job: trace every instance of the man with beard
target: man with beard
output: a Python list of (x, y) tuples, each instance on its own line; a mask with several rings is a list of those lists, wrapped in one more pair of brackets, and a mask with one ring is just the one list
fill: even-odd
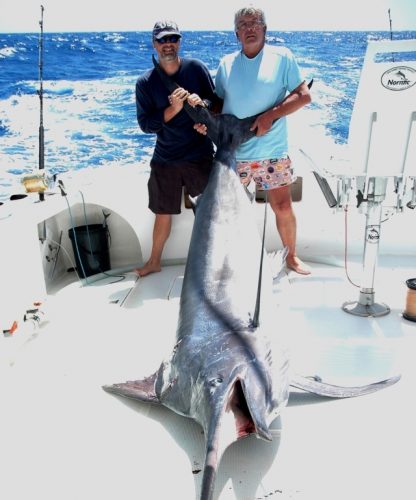
[(194, 123), (183, 108), (185, 100), (192, 106), (199, 104), (208, 106), (215, 97), (213, 81), (206, 66), (199, 60), (179, 57), (179, 49), (182, 36), (175, 22), (169, 21), (159, 21), (154, 26), (152, 34), (154, 48), (157, 54), (159, 65), (179, 86), (173, 93), (168, 92), (155, 68), (148, 70), (138, 78), (136, 85), (136, 102), (138, 123), (144, 133), (156, 133), (156, 142), (150, 165), (151, 171), (148, 183), (149, 199), (149, 208), (155, 215), (152, 252), (149, 259), (144, 266), (134, 271), (141, 277), (161, 270), (161, 260), (163, 249), (171, 230), (172, 214), (180, 214), (183, 186), (192, 198), (201, 193), (206, 186), (211, 168), (214, 148), (210, 139), (194, 130)]

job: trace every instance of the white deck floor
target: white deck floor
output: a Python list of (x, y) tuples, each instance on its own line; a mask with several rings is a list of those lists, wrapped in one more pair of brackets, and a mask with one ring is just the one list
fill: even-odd
[[(108, 278), (82, 289), (77, 282), (60, 291), (45, 304), (45, 319), (34, 335), (29, 325), (9, 338), (0, 338), (0, 498), (10, 500), (82, 500), (86, 499), (161, 500), (176, 498), (191, 500), (197, 498), (202, 474), (204, 438), (198, 425), (166, 409), (118, 398), (102, 391), (101, 385), (139, 378), (154, 372), (173, 346), (180, 290), (182, 267), (175, 266), (137, 282), (132, 274), (120, 283)], [(380, 266), (377, 272), (376, 299), (388, 303), (392, 310), (389, 315), (379, 318), (358, 318), (341, 311), (342, 301), (358, 299), (358, 290), (347, 283), (342, 269), (311, 263), (313, 274), (306, 278), (291, 273), (277, 285), (276, 335), (283, 333), (291, 348), (293, 369), (304, 374), (318, 374), (328, 382), (352, 385), (372, 382), (400, 372), (402, 377), (398, 384), (372, 395), (346, 400), (329, 400), (297, 392), (293, 393), (281, 417), (273, 423), (274, 442), (266, 443), (251, 436), (232, 445), (223, 456), (216, 485), (215, 500), (300, 499), (409, 500), (414, 498), (414, 455), (416, 444), (414, 391), (416, 384), (416, 324), (402, 318), (406, 294), (405, 279), (416, 277), (416, 268), (406, 268), (401, 261), (399, 270)]]

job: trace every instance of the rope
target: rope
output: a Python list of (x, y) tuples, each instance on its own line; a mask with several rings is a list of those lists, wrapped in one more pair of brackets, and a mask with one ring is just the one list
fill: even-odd
[(257, 291), (256, 303), (252, 322), (252, 326), (256, 329), (259, 325), (260, 305), (261, 300), (261, 296), (262, 274), (264, 257), (266, 225), (267, 217), (268, 194), (266, 189), (265, 194), (265, 205), (263, 225), (262, 243), (261, 250), (259, 271), (259, 275)]

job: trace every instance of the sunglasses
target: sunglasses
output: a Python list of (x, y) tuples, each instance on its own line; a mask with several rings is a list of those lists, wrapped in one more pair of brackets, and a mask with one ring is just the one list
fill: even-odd
[(180, 36), (176, 35), (169, 35), (171, 36), (166, 36), (156, 40), (159, 44), (172, 43), (176, 43), (180, 40)]
[(253, 29), (256, 30), (265, 25), (264, 24), (263, 22), (259, 20), (254, 20), (252, 21), (248, 21), (239, 23), (237, 26), (237, 30), (240, 31), (245, 31), (249, 29)]

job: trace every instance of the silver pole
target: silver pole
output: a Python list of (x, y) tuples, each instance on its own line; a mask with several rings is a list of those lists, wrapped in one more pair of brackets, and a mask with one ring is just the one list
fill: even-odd
[(367, 180), (368, 191), (367, 200), (366, 229), (365, 234), (363, 265), (363, 271), (359, 297), (358, 301), (344, 303), (342, 307), (344, 311), (357, 316), (382, 316), (390, 312), (390, 307), (383, 303), (375, 303), (375, 297), (374, 280), (378, 257), (381, 226), (382, 208), (382, 204), (386, 194), (387, 178), (383, 177), (372, 177)]

